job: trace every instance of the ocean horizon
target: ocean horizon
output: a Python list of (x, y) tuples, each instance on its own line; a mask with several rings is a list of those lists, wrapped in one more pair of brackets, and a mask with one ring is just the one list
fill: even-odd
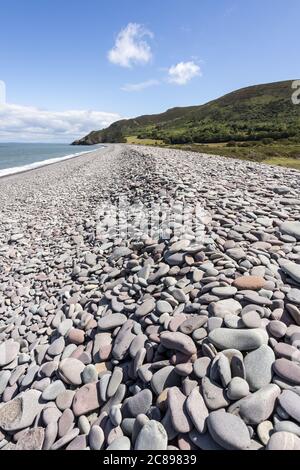
[(74, 152), (74, 145), (73, 148), (70, 144), (48, 143), (20, 143), (4, 142), (0, 144), (0, 178), (9, 175), (25, 171), (47, 165), (88, 153), (104, 147), (103, 145), (85, 146), (80, 146), (80, 152)]

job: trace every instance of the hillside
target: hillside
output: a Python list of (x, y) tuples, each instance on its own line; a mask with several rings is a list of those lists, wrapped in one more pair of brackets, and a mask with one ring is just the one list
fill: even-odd
[(300, 142), (300, 106), (293, 105), (291, 100), (292, 90), (292, 80), (253, 86), (235, 91), (203, 105), (171, 109), (161, 114), (141, 116), (133, 119), (123, 120), (114, 123), (107, 128), (99, 131), (94, 131), (82, 139), (73, 142), (74, 145), (89, 145), (108, 142), (125, 142), (126, 138), (133, 135), (140, 139), (151, 139), (158, 140), (166, 144), (207, 143), (258, 141), (269, 139), (276, 140), (288, 139), (296, 143)]

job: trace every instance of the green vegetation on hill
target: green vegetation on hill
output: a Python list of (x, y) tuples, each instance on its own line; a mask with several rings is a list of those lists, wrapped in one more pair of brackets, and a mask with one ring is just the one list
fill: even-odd
[(229, 143), (233, 148), (236, 144), (245, 145), (249, 142), (257, 142), (263, 145), (270, 145), (274, 142), (282, 142), (287, 141), (292, 144), (300, 143), (300, 105), (293, 105), (291, 98), (293, 90), (291, 81), (284, 81), (275, 83), (253, 86), (236, 91), (203, 105), (171, 109), (162, 114), (143, 116), (132, 119), (115, 122), (107, 128), (99, 131), (94, 131), (84, 138), (74, 142), (74, 145), (103, 143), (126, 142), (135, 135), (139, 142), (151, 142), (163, 143), (167, 145), (177, 145)]

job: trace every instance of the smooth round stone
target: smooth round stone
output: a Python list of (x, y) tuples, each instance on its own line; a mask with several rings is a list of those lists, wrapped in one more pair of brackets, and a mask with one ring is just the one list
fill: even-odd
[(279, 404), (288, 415), (299, 423), (300, 423), (300, 396), (294, 392), (290, 390), (284, 390), (278, 399)]
[(198, 358), (194, 363), (193, 365), (194, 369), (194, 372), (197, 377), (201, 379), (208, 375), (208, 371), (211, 363), (211, 359), (209, 357), (205, 356), (205, 357)]
[(99, 319), (98, 324), (98, 328), (102, 331), (109, 331), (121, 326), (127, 321), (127, 317), (123, 314), (121, 313), (115, 313), (108, 315)]
[(159, 300), (156, 304), (156, 309), (159, 314), (170, 313), (172, 313), (173, 309), (173, 308), (167, 301)]
[(237, 291), (236, 287), (216, 287), (211, 290), (211, 292), (212, 294), (218, 296), (216, 297), (225, 298), (233, 297), (237, 292)]
[(122, 420), (122, 414), (119, 406), (112, 406), (109, 412), (109, 416), (111, 421), (114, 426), (118, 426), (121, 424)]
[(173, 254), (168, 254), (165, 259), (167, 263), (171, 266), (179, 266), (183, 265), (184, 261), (184, 253), (175, 253)]
[(191, 431), (193, 427), (185, 406), (186, 396), (182, 393), (178, 387), (173, 387), (168, 390), (168, 404), (169, 410), (171, 417), (172, 422), (175, 430), (180, 433), (186, 433)]
[(186, 294), (182, 290), (178, 288), (174, 288), (173, 290), (172, 288), (171, 295), (180, 303), (185, 303), (187, 300)]
[(97, 381), (98, 379), (98, 373), (94, 365), (92, 364), (86, 365), (82, 372), (82, 380), (84, 384), (92, 383)]
[(273, 364), (275, 360), (275, 356), (273, 351), (270, 347), (266, 345), (262, 345), (261, 347), (252, 352), (248, 353), (244, 359), (244, 364), (246, 372), (246, 379), (249, 385), (251, 391), (255, 391), (260, 389), (271, 382), (273, 374), (272, 369)]
[(124, 450), (127, 451), (131, 449), (131, 443), (128, 437), (124, 436), (121, 436), (116, 439), (108, 446), (106, 450), (109, 451), (115, 450), (116, 451)]
[(57, 339), (48, 347), (47, 354), (51, 356), (55, 356), (60, 355), (63, 351), (65, 347), (65, 341), (63, 337), (60, 337)]
[(123, 379), (123, 370), (119, 367), (115, 367), (111, 376), (109, 382), (106, 392), (106, 396), (109, 398), (113, 396), (116, 392)]
[(92, 451), (93, 450), (101, 450), (102, 447), (104, 443), (105, 438), (104, 433), (100, 426), (95, 425), (93, 426), (92, 426), (90, 431), (89, 434), (89, 445)]
[(207, 322), (207, 328), (208, 332), (210, 332), (217, 328), (221, 328), (221, 327), (223, 323), (223, 319), (219, 317), (210, 317)]
[(275, 345), (274, 351), (276, 356), (280, 358), (281, 357), (300, 363), (300, 351), (296, 348), (288, 344), (280, 342)]
[(65, 387), (64, 383), (60, 380), (58, 380), (53, 382), (43, 391), (42, 395), (42, 399), (46, 401), (52, 401), (56, 399), (59, 394), (65, 391)]
[(252, 328), (250, 329), (256, 328), (260, 328), (262, 323), (261, 318), (258, 312), (254, 311), (249, 311), (242, 315), (242, 321), (247, 328)]
[(248, 351), (259, 348), (261, 346), (268, 343), (268, 336), (265, 330), (261, 329), (238, 330), (222, 328), (217, 329), (209, 333), (208, 337), (210, 341), (214, 344), (214, 346), (221, 350), (226, 349), (237, 349), (240, 351)]
[(152, 420), (150, 420), (143, 426), (137, 437), (135, 444), (135, 450), (166, 450), (168, 443), (168, 437), (165, 429), (163, 425), (159, 422)]
[(170, 248), (169, 247), (169, 252), (171, 253), (175, 253), (181, 251), (183, 251), (188, 248), (190, 244), (190, 240), (182, 239), (184, 240), (180, 240), (172, 244)]
[(251, 395), (240, 400), (239, 405), (239, 413), (242, 418), (246, 424), (253, 424), (255, 425), (267, 420), (273, 412), (275, 405), (277, 399), (280, 394), (280, 389), (276, 384), (270, 384), (257, 391)]
[(175, 368), (172, 366), (167, 366), (162, 368), (153, 374), (151, 381), (151, 387), (156, 395), (160, 395), (164, 389), (175, 386), (180, 386), (181, 380), (177, 373), (175, 372)]
[(200, 328), (207, 323), (207, 317), (203, 315), (199, 315), (195, 316), (191, 316), (180, 325), (179, 330), (183, 333), (189, 335), (195, 331), (196, 330)]
[(160, 336), (160, 341), (163, 346), (167, 349), (173, 349), (189, 356), (196, 354), (197, 351), (196, 346), (192, 339), (188, 336), (180, 332), (163, 332)]
[(135, 315), (140, 318), (145, 316), (152, 312), (153, 311), (155, 307), (155, 303), (154, 299), (150, 298), (146, 300), (142, 303), (142, 304), (138, 306), (135, 312)]
[(287, 330), (287, 326), (282, 322), (277, 320), (272, 320), (274, 321), (270, 321), (267, 326), (267, 329), (270, 335), (276, 338), (281, 338), (285, 336)]
[(192, 336), (193, 340), (195, 340), (197, 342), (207, 337), (207, 332), (206, 328), (200, 328), (193, 331)]
[(194, 429), (194, 430), (189, 433), (189, 438), (193, 445), (202, 450), (211, 451), (221, 451), (225, 449), (223, 448), (216, 443), (208, 431), (202, 434), (201, 434)]
[(280, 225), (280, 231), (283, 233), (290, 235), (294, 237), (298, 240), (300, 240), (300, 222), (294, 222), (286, 221)]
[(60, 335), (63, 336), (67, 335), (70, 330), (73, 326), (73, 323), (71, 319), (67, 319), (60, 323), (57, 329)]
[(90, 428), (90, 423), (88, 419), (85, 415), (81, 415), (78, 420), (78, 424), (77, 424), (80, 431), (80, 433), (85, 435), (89, 434)]
[(243, 276), (234, 280), (233, 284), (232, 285), (238, 289), (241, 290), (259, 290), (265, 287), (266, 282), (264, 278), (259, 276)]
[(300, 450), (300, 438), (298, 437), (294, 434), (288, 432), (284, 432), (282, 431), (280, 432), (275, 432), (271, 437), (267, 445), (266, 449), (269, 450), (285, 450), (283, 451), (292, 450)]
[(56, 406), (57, 406), (59, 410), (63, 411), (68, 408), (71, 408), (74, 396), (75, 396), (75, 391), (71, 390), (65, 390), (58, 395), (56, 399)]
[(46, 426), (51, 423), (54, 422), (58, 422), (59, 419), (62, 415), (61, 411), (55, 406), (49, 406), (48, 408), (44, 408), (42, 415), (43, 417), (43, 421)]
[(101, 404), (99, 394), (99, 388), (98, 383), (92, 383), (85, 385), (77, 390), (73, 399), (72, 407), (74, 415), (78, 417), (84, 414), (86, 414), (99, 408)]
[(69, 331), (68, 336), (68, 338), (69, 342), (74, 344), (76, 345), (80, 345), (84, 343), (85, 338), (85, 334), (83, 330), (73, 328)]
[(19, 343), (12, 340), (8, 340), (0, 345), (0, 367), (3, 367), (15, 360), (18, 354), (20, 349), (20, 345)]
[(77, 359), (73, 358), (66, 358), (59, 363), (58, 370), (61, 377), (65, 382), (74, 386), (78, 386), (82, 384), (82, 379), (81, 375), (86, 366), (83, 363)]
[(152, 404), (152, 394), (149, 389), (145, 389), (130, 398), (123, 404), (122, 412), (124, 415), (124, 417), (135, 417), (141, 414), (147, 414), (149, 409)]
[(232, 414), (224, 412), (223, 410), (219, 410), (210, 413), (207, 422), (209, 431), (212, 437), (219, 445), (228, 450), (246, 450), (250, 445), (250, 437), (248, 429), (246, 425), (242, 419)]
[(273, 434), (274, 429), (273, 425), (271, 421), (264, 421), (257, 426), (257, 434), (261, 442), (266, 446), (268, 443), (270, 439), (272, 432)]
[(219, 359), (218, 357), (217, 364), (218, 374), (220, 379), (223, 386), (223, 387), (227, 387), (232, 378), (231, 373), (230, 363), (228, 358), (224, 355), (223, 354), (219, 354)]
[(66, 409), (63, 413), (58, 422), (58, 433), (59, 437), (62, 437), (72, 430), (74, 426), (74, 417), (73, 413), (70, 409)]
[(282, 270), (283, 271), (290, 277), (298, 283), (300, 284), (300, 265), (292, 262), (285, 259), (280, 259), (279, 262), (279, 264)]
[(206, 432), (206, 421), (209, 413), (202, 396), (199, 391), (198, 388), (194, 388), (188, 397), (186, 401), (186, 408), (193, 423), (198, 432), (202, 434), (202, 433)]
[(286, 380), (297, 385), (300, 385), (300, 366), (296, 363), (284, 358), (281, 358), (276, 360), (273, 366), (276, 373), (278, 375), (285, 380)]
[(240, 377), (234, 377), (230, 382), (228, 386), (227, 393), (228, 398), (233, 401), (236, 401), (249, 395), (250, 392), (248, 382)]
[(287, 294), (287, 298), (289, 301), (298, 305), (300, 305), (300, 289), (292, 288)]
[(231, 314), (226, 314), (224, 318), (224, 324), (227, 328), (238, 329), (244, 328), (244, 324), (242, 320), (239, 316)]
[(222, 318), (229, 314), (234, 315), (238, 315), (242, 312), (242, 308), (241, 304), (237, 301), (233, 299), (224, 299), (210, 305), (210, 308), (214, 316)]
[(300, 426), (295, 423), (291, 421), (278, 421), (277, 423), (276, 421), (274, 428), (276, 432), (281, 431), (290, 432), (300, 437)]
[(226, 408), (230, 403), (222, 387), (212, 382), (208, 377), (204, 377), (201, 382), (202, 388), (202, 394), (206, 405), (209, 410), (217, 410), (221, 408)]

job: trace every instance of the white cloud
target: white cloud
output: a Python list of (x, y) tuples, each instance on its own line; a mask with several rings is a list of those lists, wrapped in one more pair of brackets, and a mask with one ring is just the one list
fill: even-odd
[(187, 62), (181, 62), (171, 67), (168, 71), (168, 82), (173, 83), (180, 85), (184, 85), (188, 83), (192, 79), (197, 76), (201, 76), (201, 70), (199, 66), (193, 61)]
[(136, 23), (130, 23), (118, 33), (114, 47), (108, 52), (108, 58), (110, 62), (125, 67), (130, 67), (134, 64), (139, 64), (137, 63), (146, 64), (151, 60), (152, 54), (150, 45), (144, 40), (145, 36), (153, 37), (153, 34), (141, 25)]
[(2, 104), (0, 107), (0, 141), (26, 141), (65, 142), (70, 142), (87, 134), (93, 130), (98, 130), (108, 126), (113, 122), (122, 118), (118, 114), (105, 112), (85, 110), (53, 111), (44, 110), (29, 106), (24, 106), (13, 104)]
[(132, 84), (126, 84), (121, 88), (123, 91), (130, 92), (136, 92), (141, 91), (147, 88), (159, 85), (161, 83), (157, 80), (148, 80), (143, 82)]

